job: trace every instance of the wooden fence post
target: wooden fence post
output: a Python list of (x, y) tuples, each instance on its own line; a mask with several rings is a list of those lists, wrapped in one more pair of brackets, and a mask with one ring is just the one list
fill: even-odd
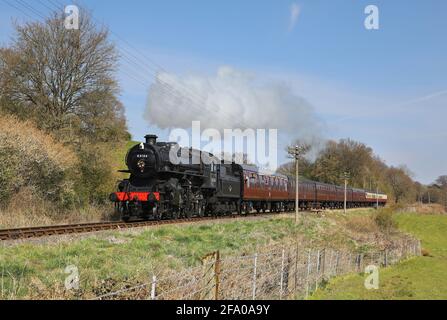
[(284, 273), (285, 261), (285, 251), (283, 248), (282, 253), (281, 269), (280, 280), (280, 300), (282, 300), (283, 292)]
[(323, 249), (322, 264), (322, 271), (323, 277), (325, 276), (326, 262), (326, 248)]
[[(209, 300), (215, 298), (215, 290), (213, 294), (213, 288), (208, 289), (209, 285), (214, 283), (214, 289), (215, 289), (216, 279), (216, 263), (219, 259), (216, 257), (220, 254), (218, 252), (214, 252), (205, 256), (201, 259), (202, 263), (202, 270), (201, 289), (197, 291), (197, 300), (204, 300), (202, 299)], [(204, 289), (207, 289), (205, 292)]]
[(217, 251), (215, 255), (214, 273), (215, 275), (215, 291), (214, 298), (215, 300), (219, 300), (220, 279), (221, 267), (220, 251)]
[(335, 272), (335, 276), (339, 275), (338, 274), (339, 260), (339, 251), (336, 252), (336, 257)]
[(295, 296), (297, 294), (298, 282), (298, 266), (299, 252), (299, 248), (298, 241), (296, 242), (295, 257), (295, 267), (294, 284), (294, 292)]
[(362, 267), (364, 254), (362, 253), (363, 254), (359, 254), (358, 257), (358, 271), (359, 273), (362, 272)]
[(333, 267), (332, 261), (334, 253), (334, 251), (332, 250), (330, 250), (331, 254), (330, 253), (329, 264), (329, 269), (328, 267), (329, 273), (329, 277), (332, 277), (333, 273), (332, 275), (332, 265)]
[(311, 268), (311, 251), (309, 248), (308, 253), (307, 269), (306, 282), (306, 298), (308, 297), (309, 293), (309, 279)]
[(321, 252), (319, 249), (317, 252), (316, 270), (315, 290), (315, 292), (318, 288), (318, 282), (320, 277), (321, 259)]

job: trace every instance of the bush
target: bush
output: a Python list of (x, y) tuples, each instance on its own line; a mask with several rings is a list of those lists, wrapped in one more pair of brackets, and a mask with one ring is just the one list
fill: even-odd
[(79, 167), (80, 175), (77, 187), (78, 191), (84, 202), (101, 204), (109, 201), (109, 195), (111, 191), (115, 189), (116, 182), (113, 173), (110, 154), (111, 150), (111, 146), (106, 144), (84, 144), (78, 152), (80, 161)]
[(358, 233), (373, 233), (378, 231), (378, 227), (376, 223), (374, 218), (370, 215), (361, 215), (357, 216), (353, 216), (351, 217), (345, 222), (348, 229)]
[(16, 117), (4, 116), (0, 118), (0, 202), (4, 207), (13, 195), (25, 188), (43, 199), (57, 203), (64, 207), (70, 207), (74, 202), (76, 194), (74, 187), (73, 178), (77, 176), (77, 169), (78, 160), (76, 156), (71, 150), (56, 142), (48, 135), (40, 131), (31, 122), (21, 122)]
[(397, 223), (394, 218), (393, 213), (393, 209), (389, 208), (385, 208), (383, 209), (379, 209), (379, 210), (375, 215), (374, 220), (377, 225), (381, 231), (385, 232), (389, 232), (397, 228)]

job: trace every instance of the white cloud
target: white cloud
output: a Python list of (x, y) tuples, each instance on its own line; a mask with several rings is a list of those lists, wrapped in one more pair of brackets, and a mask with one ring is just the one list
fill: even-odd
[(299, 16), (301, 12), (301, 8), (297, 3), (293, 3), (290, 8), (290, 14), (289, 27), (289, 31), (292, 31), (295, 27), (298, 20)]

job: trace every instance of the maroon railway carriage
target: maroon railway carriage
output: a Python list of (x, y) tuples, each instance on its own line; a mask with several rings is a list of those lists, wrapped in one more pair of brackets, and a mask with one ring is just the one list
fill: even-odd
[[(294, 210), (295, 206), (295, 179), (284, 175), (263, 173), (253, 166), (248, 166), (244, 165), (242, 168), (243, 175), (242, 200), (242, 209), (247, 212), (253, 209), (257, 211), (285, 211)], [(311, 181), (306, 179), (301, 179), (299, 185), (299, 205), (301, 209), (320, 208), (343, 208), (344, 204), (344, 187)], [(386, 195), (380, 194), (373, 194), (361, 189), (347, 188), (347, 208), (375, 206), (377, 202), (383, 207), (386, 203)]]
[(242, 200), (244, 211), (250, 211), (253, 209), (258, 211), (281, 211), (292, 208), (286, 206), (290, 205), (291, 197), (289, 190), (290, 189), (289, 180), (287, 176), (275, 174), (276, 175), (264, 174), (255, 167), (249, 166), (243, 166), (243, 177)]

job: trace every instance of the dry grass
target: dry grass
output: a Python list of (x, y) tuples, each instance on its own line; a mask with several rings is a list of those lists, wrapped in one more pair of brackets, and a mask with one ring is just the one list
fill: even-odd
[[(393, 243), (402, 238), (402, 236), (395, 227), (394, 218), (393, 214), (387, 209), (382, 209), (378, 211), (371, 209), (357, 209), (350, 210), (348, 215), (340, 213), (330, 213), (326, 214), (327, 221), (333, 226), (326, 229), (326, 236), (330, 243), (336, 243), (343, 239), (349, 239), (348, 243), (349, 245), (348, 249), (360, 252), (366, 252), (372, 248), (378, 248), (382, 250), (389, 247)], [(386, 227), (383, 226), (383, 215), (386, 215)], [(382, 217), (380, 220), (378, 216)]]
[[(239, 291), (244, 292), (246, 285), (251, 283), (253, 268), (253, 253), (258, 253), (258, 292), (270, 293), (271, 284), (276, 288), (279, 282), (278, 273), (281, 268), (281, 248), (287, 249), (287, 266), (294, 266), (293, 256), (297, 251), (301, 259), (299, 265), (303, 276), (308, 271), (305, 262), (309, 260), (306, 248), (334, 248), (341, 252), (357, 254), (363, 253), (372, 257), (372, 253), (381, 250), (381, 244), (368, 237), (367, 229), (371, 227), (370, 222), (356, 216), (328, 216), (324, 218), (308, 215), (305, 222), (295, 225), (293, 216), (284, 216), (265, 219), (261, 218), (217, 223), (213, 222), (199, 224), (162, 226), (139, 231), (107, 232), (81, 239), (57, 243), (19, 244), (2, 248), (0, 252), (0, 276), (4, 265), (6, 287), (5, 294), (0, 298), (13, 299), (86, 299), (151, 281), (151, 275), (157, 275), (157, 286), (159, 293), (168, 291), (192, 280), (195, 271), (203, 276), (203, 269), (200, 265), (200, 261), (206, 254), (219, 250), (222, 258), (228, 260), (228, 264), (223, 264), (223, 285), (232, 297), (236, 297)], [(69, 264), (79, 267), (81, 280), (81, 290), (70, 293), (65, 291), (63, 287), (65, 277), (64, 270)], [(146, 290), (119, 295), (119, 299), (132, 299), (147, 298), (150, 293)], [(397, 246), (405, 239), (405, 235), (398, 234), (390, 241)], [(347, 222), (351, 217), (365, 226), (359, 228)], [(189, 292), (179, 291), (180, 296), (173, 296), (180, 299), (194, 290), (188, 287)], [(341, 266), (346, 266), (351, 257), (340, 260)], [(315, 268), (317, 251), (311, 254)], [(336, 256), (328, 251), (327, 258), (333, 260)], [(367, 242), (363, 242), (361, 237), (365, 237)], [(237, 261), (230, 258), (238, 257)]]
[(379, 232), (379, 229), (372, 215), (357, 215), (359, 216), (355, 216), (351, 217), (345, 221), (345, 227), (353, 232), (358, 233), (375, 233)]
[(52, 203), (36, 196), (31, 190), (24, 188), (12, 197), (6, 208), (0, 208), (0, 229), (9, 228), (27, 227), (60, 224), (66, 224), (99, 221), (112, 218), (113, 209), (110, 205), (91, 205), (76, 209), (74, 208), (69, 210), (61, 211), (54, 207)]
[[(11, 211), (7, 209), (0, 209), (0, 229), (26, 227), (40, 226), (64, 224), (81, 223), (102, 221), (106, 221), (112, 216), (110, 206), (92, 205), (86, 207), (78, 209), (74, 208), (61, 214), (51, 209), (46, 210), (45, 207), (33, 207), (25, 209), (20, 209), (15, 211)], [(46, 207), (50, 207), (48, 204)]]
[(39, 130), (30, 122), (23, 122), (11, 116), (0, 116), (0, 205), (5, 208), (13, 195), (19, 193), (22, 189), (35, 190), (41, 197), (66, 204), (74, 199), (74, 187), (73, 178), (77, 176), (76, 170), (78, 162), (76, 154), (68, 148), (58, 143), (50, 136)]
[(46, 160), (50, 160), (64, 169), (70, 168), (76, 165), (78, 160), (74, 152), (57, 142), (49, 135), (37, 129), (33, 123), (29, 121), (20, 121), (15, 117), (2, 115), (0, 118), (0, 143), (3, 148), (16, 148), (24, 154), (34, 155), (36, 157), (33, 161)]
[(366, 276), (361, 274), (338, 278), (331, 282), (316, 294), (313, 298), (328, 300), (349, 300), (353, 299), (361, 300), (447, 300), (447, 279), (445, 275), (447, 268), (447, 236), (447, 217), (442, 215), (434, 215), (407, 213), (395, 215), (401, 232), (409, 233), (421, 240), (423, 245), (422, 257), (410, 259), (392, 267), (380, 270), (380, 286), (378, 290), (367, 290), (364, 285)]

